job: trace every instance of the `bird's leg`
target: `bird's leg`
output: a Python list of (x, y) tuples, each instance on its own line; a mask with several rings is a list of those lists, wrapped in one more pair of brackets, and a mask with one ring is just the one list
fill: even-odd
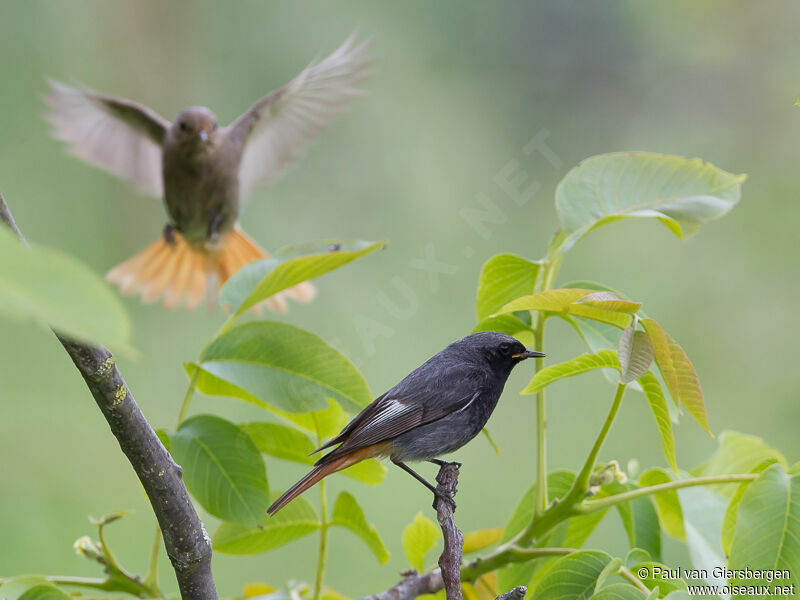
[(223, 218), (222, 214), (219, 212), (214, 212), (208, 224), (207, 231), (207, 235), (206, 239), (213, 240), (217, 237), (219, 228), (222, 222)]
[(393, 463), (411, 475), (426, 487), (433, 493), (435, 498), (432, 506), (436, 510), (436, 499), (452, 504), (453, 511), (457, 507), (452, 497), (443, 495), (438, 492), (437, 488), (403, 462), (392, 459)]
[(164, 227), (163, 232), (163, 236), (166, 242), (172, 247), (175, 243), (175, 236), (174, 234), (176, 229), (175, 225), (171, 223), (167, 223)]

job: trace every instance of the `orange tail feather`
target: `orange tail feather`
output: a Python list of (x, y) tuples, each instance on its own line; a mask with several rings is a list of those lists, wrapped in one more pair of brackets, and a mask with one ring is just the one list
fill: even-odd
[[(205, 295), (213, 302), (220, 286), (246, 264), (269, 255), (262, 249), (237, 226), (225, 236), (219, 246), (213, 249), (197, 248), (189, 244), (178, 232), (174, 232), (174, 243), (169, 243), (162, 237), (135, 256), (111, 270), (106, 276), (107, 280), (118, 285), (124, 295), (139, 294), (144, 302), (155, 302), (162, 298), (165, 308), (171, 309), (182, 305), (191, 310), (198, 306)], [(316, 293), (312, 283), (303, 282), (265, 300), (262, 304), (277, 312), (285, 312), (287, 308), (286, 297), (302, 302), (310, 302)]]

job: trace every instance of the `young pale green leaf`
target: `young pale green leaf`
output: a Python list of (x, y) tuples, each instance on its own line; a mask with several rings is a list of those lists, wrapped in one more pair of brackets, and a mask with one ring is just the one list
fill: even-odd
[(741, 185), (747, 176), (731, 174), (701, 160), (643, 152), (625, 152), (604, 154), (588, 158), (570, 171), (558, 185), (556, 191), (556, 207), (562, 226), (568, 235), (561, 245), (564, 251), (585, 234), (605, 224), (629, 218), (655, 218), (662, 222), (679, 238), (696, 232), (702, 224), (721, 217), (731, 210), (740, 199)]
[[(671, 577), (676, 571), (675, 567), (671, 568), (661, 563), (647, 560), (632, 566), (628, 569), (636, 575), (639, 580), (647, 587), (652, 590), (657, 587), (660, 593), (658, 597), (662, 597), (676, 590), (683, 591), (688, 591), (688, 587), (686, 581), (679, 577), (677, 578)], [(646, 576), (642, 577), (646, 572)]]
[(0, 314), (19, 320), (28, 320), (44, 326), (48, 326), (69, 337), (88, 342), (99, 342), (124, 352), (133, 353), (129, 346), (132, 329), (129, 317), (118, 297), (106, 283), (81, 262), (57, 250), (36, 246), (26, 247), (4, 226), (0, 225)]
[[(203, 352), (198, 367), (212, 376), (229, 384), (228, 393), (248, 401), (254, 397), (267, 404), (273, 404), (284, 411), (303, 412), (321, 410), (328, 407), (329, 396), (353, 411), (359, 410), (372, 400), (367, 384), (352, 362), (318, 336), (288, 324), (268, 321), (253, 321), (233, 327), (211, 342)], [(219, 393), (219, 386), (210, 386), (208, 378), (197, 378), (197, 388), (207, 394)]]
[(439, 528), (429, 519), (422, 515), (422, 513), (417, 513), (412, 523), (407, 526), (403, 531), (401, 539), (402, 543), (409, 565), (419, 573), (424, 572), (425, 562), (426, 555), (435, 545), (441, 535)]
[(476, 308), (477, 318), (479, 322), (485, 319), (507, 303), (519, 297), (533, 293), (537, 276), (541, 267), (541, 262), (536, 262), (511, 254), (499, 254), (491, 258), (484, 264), (480, 275), (477, 296)]
[(502, 537), (504, 532), (504, 528), (491, 528), (487, 529), (478, 530), (466, 533), (464, 537), (463, 554), (469, 554), (482, 550), (498, 542)]
[[(496, 316), (519, 311), (530, 310), (542, 311), (557, 314), (565, 314), (587, 318), (623, 328), (627, 327), (631, 321), (630, 307), (620, 299), (596, 299), (582, 304), (581, 300), (588, 296), (592, 296), (598, 292), (592, 290), (573, 288), (548, 290), (519, 298), (504, 305), (497, 311)], [(623, 311), (615, 310), (621, 307), (625, 307)]]
[(346, 492), (341, 492), (336, 500), (332, 516), (331, 524), (349, 529), (365, 542), (381, 564), (385, 564), (389, 559), (389, 554), (375, 527), (368, 524), (361, 508), (354, 497)]
[[(31, 587), (19, 596), (19, 600), (72, 600), (72, 597), (65, 592), (52, 585), (44, 584)], [(0, 598), (5, 598), (0, 589)]]
[(481, 321), (472, 329), (472, 333), (483, 331), (495, 331), (505, 333), (517, 339), (525, 346), (530, 347), (535, 344), (535, 335), (533, 329), (528, 325), (512, 314), (506, 314), (495, 317), (487, 318)]
[(305, 253), (298, 256), (285, 256), (278, 254), (272, 257), (250, 263), (236, 273), (224, 286), (220, 292), (220, 304), (232, 307), (234, 316), (238, 316), (265, 299), (279, 292), (302, 282), (319, 276), (343, 266), (384, 246), (385, 242), (349, 241), (333, 241), (320, 248), (318, 244), (304, 248), (300, 247), (292, 254)]
[(538, 583), (532, 593), (532, 598), (545, 598), (549, 600), (572, 600), (589, 598), (594, 592), (597, 579), (611, 560), (610, 556), (604, 552), (598, 551), (579, 551), (556, 560)]
[[(704, 486), (698, 486), (680, 489), (678, 493), (684, 517), (684, 529), (692, 567), (699, 570), (704, 568), (708, 576), (703, 578), (709, 585), (726, 585), (725, 577), (717, 577), (714, 569), (726, 563), (721, 547), (720, 534), (723, 517), (728, 500)], [(701, 582), (693, 580), (692, 583), (701, 584)]]
[[(661, 533), (658, 516), (650, 498), (642, 497), (616, 506), (619, 513), (629, 540), (630, 547), (644, 549), (656, 560), (660, 560), (661, 554)], [(614, 483), (603, 486), (603, 490), (614, 495), (636, 489), (640, 487), (632, 483)]]
[(679, 401), (678, 375), (672, 360), (672, 354), (669, 337), (660, 325), (654, 319), (642, 319), (641, 322), (650, 338), (654, 349), (654, 357), (668, 390), (676, 405)]
[(738, 506), (735, 532), (732, 540), (729, 567), (734, 570), (787, 570), (790, 578), (780, 578), (768, 583), (760, 574), (749, 576), (741, 571), (729, 580), (731, 585), (748, 586), (760, 585), (781, 586), (800, 585), (800, 477), (788, 475), (780, 464), (774, 464), (762, 472), (758, 479), (747, 488)]
[[(778, 462), (786, 469), (787, 461), (781, 452), (765, 443), (762, 439), (757, 436), (730, 431), (723, 431), (719, 436), (717, 449), (709, 460), (691, 470), (691, 474), (696, 477), (753, 472), (760, 465), (766, 461), (773, 460)], [(730, 497), (736, 492), (736, 486), (726, 485), (718, 485), (708, 487), (719, 494)]]
[(630, 584), (626, 583), (614, 583), (603, 588), (591, 596), (589, 600), (646, 600), (647, 596), (642, 591)]
[[(682, 509), (677, 491), (672, 490), (659, 493), (651, 496), (662, 528), (667, 534), (682, 540), (685, 539), (684, 521)], [(654, 468), (646, 471), (641, 475), (638, 482), (640, 487), (648, 487), (671, 482), (672, 478), (667, 472), (661, 469)]]
[[(249, 555), (260, 554), (274, 549), (314, 532), (320, 527), (319, 518), (312, 506), (303, 496), (296, 498), (277, 513), (264, 521), (261, 525), (254, 527), (224, 521), (214, 534), (212, 541), (213, 550), (220, 553), (236, 555)], [(273, 493), (271, 500), (277, 499), (278, 495)], [(262, 512), (266, 509), (262, 505)]]
[(265, 521), (265, 507), (270, 504), (265, 466), (261, 455), (249, 435), (233, 424), (221, 418), (210, 415), (198, 415), (185, 420), (177, 431), (170, 435), (171, 454), (183, 469), (183, 478), (189, 491), (209, 513), (221, 519), (249, 526), (254, 526)]
[(678, 470), (675, 453), (675, 445), (672, 424), (670, 417), (668, 404), (665, 398), (661, 385), (653, 373), (648, 371), (638, 379), (655, 419), (661, 441), (663, 453), (670, 467), (678, 475)]
[(387, 471), (386, 466), (374, 459), (366, 459), (343, 470), (338, 473), (369, 485), (378, 485), (384, 481)]
[(338, 402), (328, 397), (328, 407), (322, 410), (302, 413), (287, 412), (270, 406), (266, 408), (283, 419), (321, 439), (333, 437), (340, 432), (348, 420), (347, 414)]
[(610, 350), (601, 350), (595, 354), (586, 353), (565, 362), (547, 367), (538, 372), (522, 392), (522, 394), (532, 394), (561, 379), (576, 376), (592, 370), (609, 368), (619, 370), (619, 364), (616, 353)]
[(627, 384), (643, 376), (648, 370), (653, 359), (653, 347), (650, 339), (644, 331), (634, 330), (634, 324), (624, 329), (620, 337), (618, 349), (618, 356), (620, 368), (620, 384)]
[[(745, 492), (752, 482), (747, 481), (740, 483), (730, 501), (724, 515), (721, 533), (721, 542), (723, 551), (726, 556), (730, 556), (730, 552), (736, 525), (738, 511), (738, 507)], [(770, 466), (777, 463), (776, 459), (772, 458), (766, 460), (752, 470), (752, 473), (760, 474)], [(794, 475), (790, 471), (789, 475)]]
[(598, 291), (590, 294), (580, 299), (577, 303), (613, 312), (622, 312), (632, 314), (637, 313), (641, 307), (642, 303), (632, 301), (625, 299), (613, 292), (607, 290), (605, 291)]

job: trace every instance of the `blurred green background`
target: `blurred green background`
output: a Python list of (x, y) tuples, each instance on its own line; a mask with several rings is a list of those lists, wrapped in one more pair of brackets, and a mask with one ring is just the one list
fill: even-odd
[[(386, 249), (319, 281), (320, 296), (311, 306), (293, 306), (286, 319), (332, 341), (360, 367), (376, 395), (474, 325), (474, 296), (480, 266), (490, 255), (505, 251), (538, 258), (556, 227), (553, 188), (571, 166), (589, 155), (612, 150), (649, 150), (704, 158), (729, 171), (748, 173), (741, 203), (729, 216), (682, 243), (658, 223), (628, 222), (601, 229), (570, 251), (559, 281), (591, 278), (626, 292), (666, 327), (691, 355), (702, 381), (713, 431), (734, 429), (763, 436), (794, 460), (800, 458), (796, 380), (797, 225), (800, 214), (797, 147), (800, 136), (800, 46), (797, 35), (800, 4), (789, 2), (512, 2), (177, 2), (96, 0), (64, 3), (32, 1), (4, 3), (0, 10), (0, 186), (27, 237), (68, 251), (102, 273), (154, 240), (165, 220), (159, 201), (139, 196), (130, 185), (72, 159), (49, 135), (42, 117), (46, 76), (143, 101), (171, 119), (184, 105), (206, 104), (228, 123), (265, 92), (289, 80), (313, 57), (331, 51), (354, 29), (371, 38), (375, 70), (365, 95), (276, 185), (255, 192), (243, 215), (243, 227), (267, 248), (332, 237), (390, 240)], [(136, 479), (68, 358), (49, 332), (0, 320), (0, 575), (28, 573), (99, 575), (97, 567), (72, 553), (72, 541), (93, 531), (85, 517), (124, 507), (136, 512), (109, 530), (112, 545), (131, 570), (144, 571), (154, 520)], [(533, 398), (518, 395), (531, 373), (517, 369), (489, 426), (502, 451), (498, 457), (481, 437), (460, 452), (459, 522), (463, 529), (502, 526), (533, 477)], [(128, 298), (140, 359), (118, 361), (140, 405), (155, 427), (172, 427), (187, 383), (181, 364), (193, 359), (224, 318), (220, 312), (169, 312)], [(375, 489), (337, 478), (330, 487), (354, 492), (394, 554), (384, 567), (347, 531), (333, 531), (328, 584), (354, 597), (391, 585), (406, 565), (399, 534), (418, 511), (432, 517), (429, 493), (398, 469), (390, 469), (386, 482)], [(614, 392), (597, 373), (554, 386), (549, 407), (549, 465), (575, 469), (585, 455)], [(214, 557), (220, 594), (237, 595), (245, 582), (313, 578), (317, 539), (313, 535), (276, 552), (251, 558)], [(630, 391), (601, 458), (664, 465), (655, 427), (643, 398)], [(688, 468), (703, 460), (715, 446), (698, 425), (686, 417), (676, 431), (679, 463)], [(200, 398), (192, 408), (243, 421), (264, 418), (257, 409), (232, 400)], [(505, 169), (524, 172), (538, 189), (533, 200), (520, 207), (496, 183)], [(583, 350), (572, 331), (553, 322), (545, 346), (552, 364)], [(487, 197), (499, 210), (483, 236), (468, 226), (459, 212), (479, 205)], [(625, 548), (619, 519), (612, 513), (591, 540), (612, 552)], [(302, 474), (300, 466), (269, 460), (270, 487), (284, 489)], [(558, 158), (556, 167), (538, 152), (527, 155), (521, 149), (538, 134)], [(448, 267), (433, 280), (412, 261), (429, 256)], [(680, 546), (669, 542), (665, 556), (684, 565)], [(165, 558), (162, 578), (173, 581)]]

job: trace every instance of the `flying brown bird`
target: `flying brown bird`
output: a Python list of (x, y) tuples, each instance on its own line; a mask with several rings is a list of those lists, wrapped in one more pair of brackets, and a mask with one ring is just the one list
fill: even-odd
[[(205, 295), (214, 300), (218, 287), (244, 265), (268, 255), (237, 225), (241, 200), (254, 186), (270, 181), (295, 157), (301, 149), (360, 92), (355, 87), (366, 75), (365, 43), (357, 45), (352, 35), (337, 49), (322, 61), (314, 61), (290, 82), (264, 96), (228, 127), (219, 127), (215, 115), (205, 107), (190, 107), (181, 111), (172, 124), (150, 109), (126, 99), (108, 96), (52, 81), (47, 118), (52, 125), (55, 137), (65, 142), (73, 154), (116, 175), (131, 180), (147, 194), (163, 197), (169, 220), (160, 239), (107, 274), (108, 280), (119, 285), (123, 294), (138, 294), (148, 303), (163, 297), (167, 309), (183, 304), (189, 309), (196, 307)], [(305, 303), (313, 298), (316, 289), (306, 281), (266, 300), (267, 306), (282, 313), (287, 308), (285, 296)]]

